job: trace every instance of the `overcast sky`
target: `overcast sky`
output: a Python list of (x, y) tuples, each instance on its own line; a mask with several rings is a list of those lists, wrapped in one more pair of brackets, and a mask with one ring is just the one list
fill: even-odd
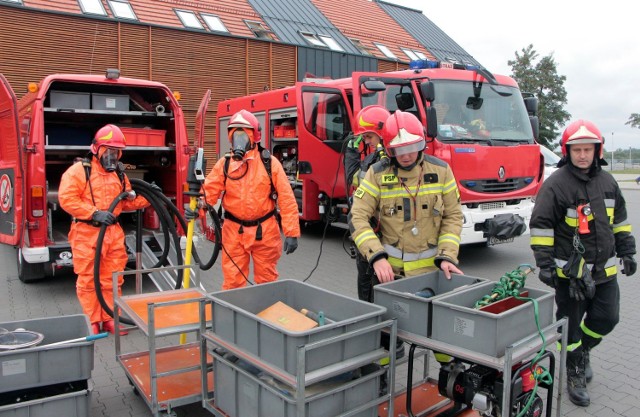
[(389, 2), (420, 10), (433, 22), (485, 67), (494, 73), (510, 75), (511, 71), (506, 61), (515, 59), (515, 53), (532, 43), (540, 58), (553, 53), (559, 75), (566, 75), (567, 108), (572, 120), (582, 118), (591, 120), (599, 127), (606, 140), (605, 150), (617, 149), (640, 148), (640, 130), (624, 125), (631, 113), (640, 113), (640, 37), (638, 33), (640, 21), (633, 2), (614, 0), (606, 2), (591, 0), (538, 0), (530, 2), (503, 0), (468, 1), (384, 0)]

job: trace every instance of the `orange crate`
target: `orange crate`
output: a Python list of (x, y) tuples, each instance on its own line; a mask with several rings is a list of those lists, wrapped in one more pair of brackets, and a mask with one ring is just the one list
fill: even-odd
[(165, 147), (165, 142), (166, 130), (161, 130), (142, 128), (128, 128), (122, 127), (121, 129), (125, 136), (127, 146)]

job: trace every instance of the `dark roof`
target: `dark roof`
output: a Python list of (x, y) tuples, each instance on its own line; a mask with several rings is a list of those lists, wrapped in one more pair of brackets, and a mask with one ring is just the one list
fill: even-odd
[(451, 60), (451, 59), (465, 63), (482, 65), (477, 61), (435, 24), (422, 13), (422, 11), (385, 2), (378, 0), (373, 0), (394, 19), (412, 36), (417, 40), (437, 58), (442, 61)]
[(274, 33), (283, 42), (303, 46), (312, 46), (301, 36), (300, 32), (306, 32), (315, 35), (327, 35), (333, 38), (346, 52), (360, 55), (359, 51), (318, 9), (310, 0), (247, 0), (250, 5), (258, 12)]

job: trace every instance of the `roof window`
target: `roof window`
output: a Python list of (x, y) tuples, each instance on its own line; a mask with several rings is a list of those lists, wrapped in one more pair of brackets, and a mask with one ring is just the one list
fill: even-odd
[(99, 0), (78, 0), (81, 9), (84, 14), (92, 14), (106, 16), (107, 14), (101, 1)]
[(109, 0), (108, 2), (112, 12), (115, 18), (122, 19), (134, 20), (138, 20), (131, 6), (128, 2), (116, 0)]
[(174, 11), (179, 18), (183, 25), (187, 28), (198, 29), (203, 30), (204, 28), (202, 24), (198, 19), (195, 13), (191, 11), (188, 11), (175, 9)]
[(274, 40), (275, 38), (273, 32), (266, 28), (261, 22), (248, 20), (244, 20), (245, 23), (254, 34), (257, 38), (264, 39)]
[(371, 50), (364, 45), (359, 39), (352, 38), (348, 38), (357, 49), (364, 55), (372, 55)]
[(318, 35), (318, 38), (327, 46), (332, 50), (336, 51), (340, 51), (344, 52), (344, 48), (343, 48), (339, 45), (337, 41), (330, 36), (326, 35)]
[(398, 59), (396, 55), (386, 46), (382, 44), (373, 42), (375, 43), (374, 44), (386, 57), (397, 60)]
[(220, 32), (229, 32), (228, 30), (222, 21), (219, 16), (209, 14), (205, 13), (200, 13), (200, 15), (207, 25), (211, 31)]

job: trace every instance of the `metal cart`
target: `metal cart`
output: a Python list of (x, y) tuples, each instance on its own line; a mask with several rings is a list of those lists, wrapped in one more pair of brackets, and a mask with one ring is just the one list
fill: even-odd
[[(567, 342), (567, 334), (566, 330), (567, 322), (564, 318), (542, 329), (545, 339), (544, 345), (536, 333), (516, 342), (506, 348), (505, 354), (501, 357), (496, 357), (480, 353), (401, 330), (397, 331), (398, 338), (402, 339), (411, 344), (409, 355), (409, 367), (407, 377), (406, 408), (407, 416), (423, 416), (431, 413), (438, 408), (431, 406), (415, 414), (412, 409), (417, 404), (413, 402), (413, 395), (416, 391), (413, 385), (413, 357), (416, 347), (421, 347), (434, 351), (448, 354), (454, 357), (501, 371), (503, 376), (502, 410), (508, 410), (511, 399), (511, 381), (514, 374), (512, 370), (515, 364), (531, 359), (540, 349), (544, 348), (546, 357), (550, 358), (550, 363), (554, 365), (553, 352), (545, 351), (547, 347), (560, 340), (564, 347)], [(557, 386), (556, 417), (561, 417), (562, 396), (564, 373), (566, 361), (566, 352), (563, 348), (560, 352), (560, 363), (558, 377), (550, 388), (548, 398), (552, 398), (553, 386)], [(547, 402), (547, 416), (551, 416), (551, 403)], [(426, 382), (433, 386), (426, 374), (424, 379), (420, 384)], [(425, 403), (423, 398), (418, 401), (421, 405)], [(428, 370), (428, 364), (425, 364), (425, 370)], [(437, 393), (437, 381), (435, 387)], [(425, 357), (426, 362), (429, 357)]]
[[(122, 366), (130, 382), (149, 407), (155, 417), (176, 415), (172, 408), (201, 401), (201, 379), (213, 381), (211, 356), (205, 356), (206, 360), (201, 362), (200, 347), (201, 311), (206, 310), (201, 306), (208, 302), (199, 284), (194, 288), (121, 296), (115, 296), (114, 309), (114, 318), (117, 329), (120, 321), (121, 312), (125, 313), (148, 339), (148, 350), (129, 353), (122, 352), (119, 332), (115, 332), (115, 345), (116, 359)], [(195, 332), (196, 340), (192, 342), (161, 347), (157, 347), (157, 339), (161, 337)], [(179, 271), (190, 266), (178, 266), (114, 273), (114, 281), (118, 275), (173, 271)], [(210, 316), (205, 315), (202, 323), (203, 327), (212, 320)], [(191, 267), (196, 273), (196, 282), (199, 283), (198, 269)]]

